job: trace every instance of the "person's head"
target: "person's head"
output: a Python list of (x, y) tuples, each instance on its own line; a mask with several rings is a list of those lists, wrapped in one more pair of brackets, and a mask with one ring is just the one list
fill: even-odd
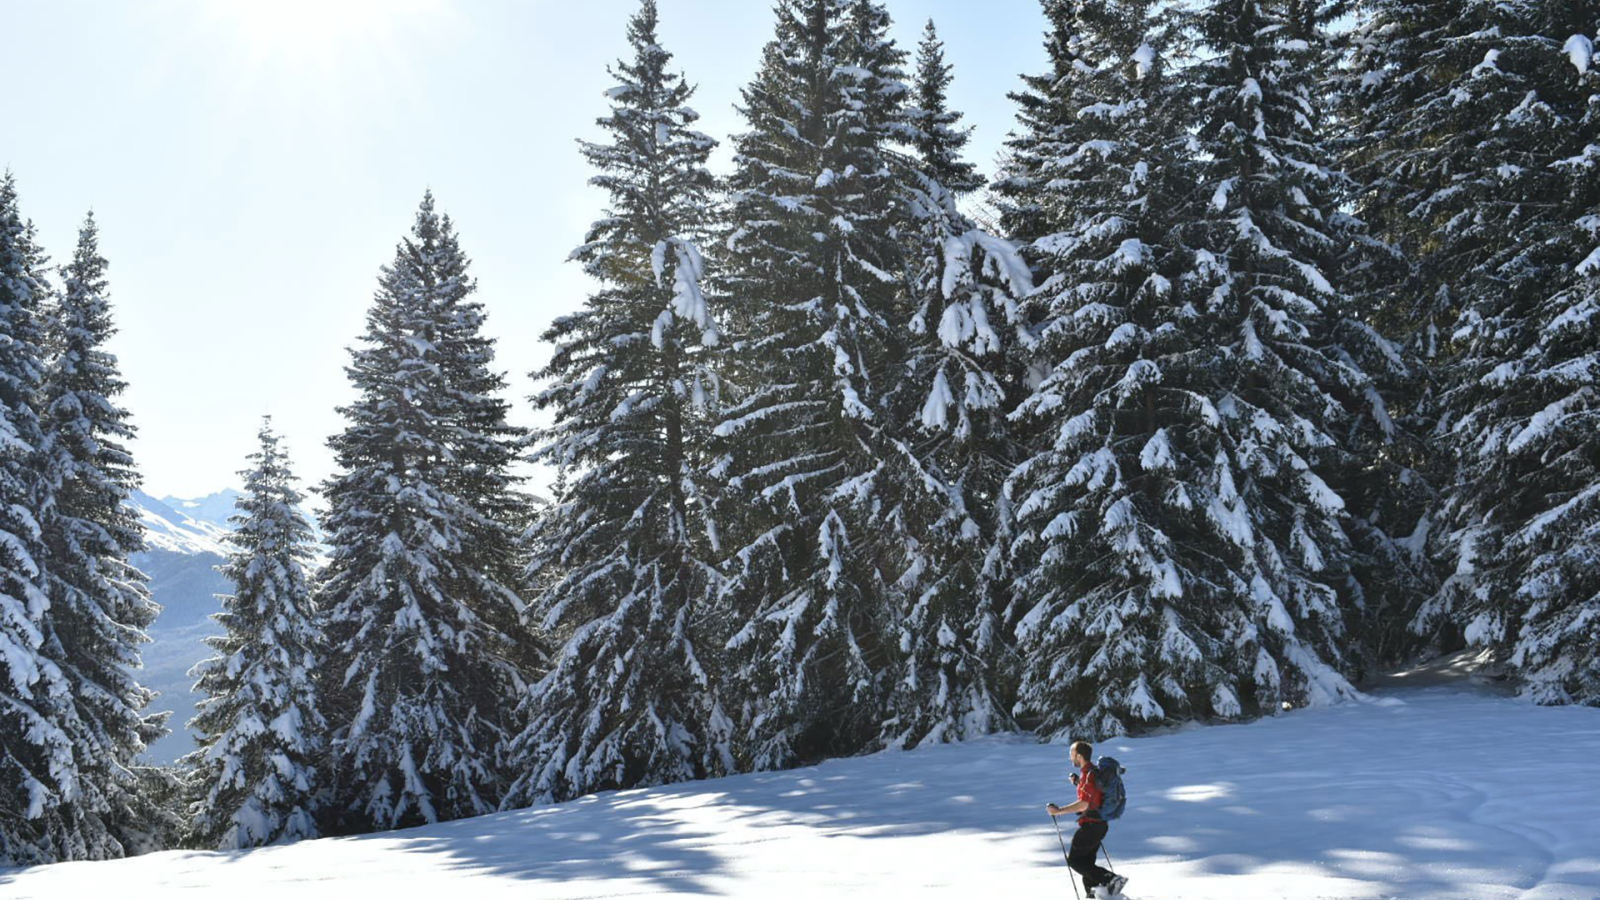
[(1080, 740), (1072, 743), (1069, 748), (1072, 762), (1075, 767), (1081, 768), (1089, 764), (1092, 757), (1092, 745), (1085, 741)]

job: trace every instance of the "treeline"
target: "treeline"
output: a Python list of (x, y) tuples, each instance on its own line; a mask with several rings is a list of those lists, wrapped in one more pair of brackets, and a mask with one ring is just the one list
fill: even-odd
[[(455, 226), (426, 198), (380, 285), (347, 373), (357, 389), (326, 485), (331, 564), (315, 574), (282, 446), (268, 428), (248, 473), (217, 658), (201, 665), (201, 748), (146, 797), (178, 798), (179, 841), (229, 847), (438, 821), (616, 788), (700, 778), (1026, 727), (1049, 739), (1110, 736), (1182, 721), (1227, 722), (1360, 695), (1355, 685), (1383, 665), (1474, 645), (1537, 702), (1600, 704), (1600, 75), (1592, 65), (1600, 2), (1223, 0), (1180, 6), (1146, 0), (1044, 0), (1050, 66), (1012, 93), (1019, 119), (992, 180), (962, 157), (969, 132), (946, 100), (952, 73), (931, 22), (913, 57), (890, 40), (888, 11), (875, 0), (782, 0), (758, 71), (743, 91), (732, 174), (714, 177), (687, 83), (659, 42), (656, 2), (645, 0), (629, 24), (599, 142), (581, 145), (610, 201), (575, 254), (597, 287), (543, 335), (555, 348), (533, 400), (554, 422), (528, 435), (513, 427)], [(32, 654), (0, 656), (22, 707), (53, 723), (41, 664), (55, 607), (23, 602), (0, 620)], [(50, 837), (76, 799), (0, 811), (1, 850), (19, 862), (90, 855)], [(13, 225), (4, 289), (18, 311), (35, 309), (20, 278), (43, 266), (25, 227)], [(549, 502), (534, 502), (511, 470), (522, 454), (558, 473)], [(30, 759), (82, 757), (6, 735)], [(48, 437), (6, 443), (19, 462)], [(123, 612), (124, 637), (148, 621)]]

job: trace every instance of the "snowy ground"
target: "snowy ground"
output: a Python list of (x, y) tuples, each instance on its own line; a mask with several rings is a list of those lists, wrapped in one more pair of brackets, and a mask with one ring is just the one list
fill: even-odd
[[(0, 870), (0, 898), (271, 897), (589, 898), (652, 895), (719, 897), (1071, 897), (1067, 874), (1044, 804), (1070, 798), (1064, 749), (1010, 738), (835, 761), (809, 769), (602, 795), (556, 806), (367, 837), (323, 840), (240, 853), (169, 852), (121, 861)], [(1600, 900), (1600, 709), (1537, 708), (1428, 672), (1421, 687), (1384, 687), (1374, 703), (1293, 712), (1269, 721), (1107, 742), (1129, 769), (1130, 812), (1112, 828), (1107, 845), (1135, 900), (1282, 900), (1286, 898)]]

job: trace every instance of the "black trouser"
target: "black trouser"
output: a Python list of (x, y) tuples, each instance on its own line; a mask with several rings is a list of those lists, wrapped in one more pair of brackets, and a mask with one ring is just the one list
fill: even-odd
[(1095, 887), (1107, 884), (1114, 874), (1097, 864), (1096, 859), (1103, 840), (1108, 832), (1108, 825), (1103, 821), (1089, 821), (1080, 825), (1072, 838), (1068, 861), (1069, 866), (1081, 875), (1087, 893), (1092, 896)]

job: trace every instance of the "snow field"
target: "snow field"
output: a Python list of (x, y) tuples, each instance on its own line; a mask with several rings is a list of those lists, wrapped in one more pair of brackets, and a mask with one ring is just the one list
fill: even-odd
[[(498, 898), (727, 897), (936, 897), (1071, 896), (1061, 852), (1043, 805), (1071, 798), (1065, 748), (1005, 737), (834, 761), (810, 768), (598, 795), (563, 804), (369, 836), (318, 840), (241, 852), (166, 852), (109, 863), (79, 862), (0, 872), (0, 896), (17, 899), (91, 897), (111, 889), (124, 897), (347, 898), (353, 890), (369, 896)], [(1387, 691), (1372, 702), (1296, 711), (1272, 720), (1107, 742), (1096, 751), (1117, 755), (1128, 768), (1129, 812), (1111, 828), (1107, 846), (1118, 869), (1131, 877), (1131, 900), (1332, 900), (1597, 900), (1600, 890), (1600, 709), (1543, 707), (1444, 687)]]

